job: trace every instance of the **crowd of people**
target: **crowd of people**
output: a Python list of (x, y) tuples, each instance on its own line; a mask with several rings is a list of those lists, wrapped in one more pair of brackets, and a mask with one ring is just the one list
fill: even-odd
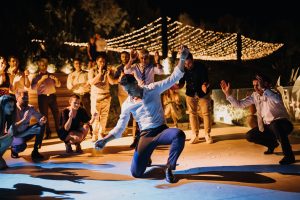
[[(35, 137), (34, 147), (31, 155), (32, 159), (43, 159), (43, 155), (38, 152), (44, 138), (51, 138), (51, 131), (49, 127), (48, 112), (49, 107), (52, 113), (58, 137), (65, 143), (66, 153), (74, 152), (71, 145), (75, 145), (75, 153), (83, 153), (81, 145), (90, 131), (96, 149), (102, 149), (109, 141), (121, 137), (126, 129), (131, 118), (133, 118), (134, 135), (133, 142), (130, 146), (135, 149), (132, 161), (131, 172), (134, 177), (142, 177), (146, 169), (151, 163), (151, 155), (157, 146), (171, 144), (170, 151), (165, 170), (166, 180), (171, 183), (177, 182), (176, 176), (171, 171), (175, 170), (177, 161), (184, 148), (186, 136), (184, 132), (178, 128), (178, 121), (186, 111), (189, 115), (189, 121), (192, 132), (191, 144), (199, 143), (200, 131), (200, 117), (202, 118), (204, 129), (204, 137), (207, 144), (213, 144), (213, 136), (211, 136), (213, 117), (211, 91), (207, 69), (203, 65), (195, 63), (192, 54), (186, 46), (182, 46), (179, 52), (179, 60), (171, 75), (156, 83), (154, 78), (156, 74), (160, 75), (164, 73), (160, 60), (159, 53), (155, 53), (152, 61), (149, 51), (145, 49), (120, 52), (121, 65), (114, 67), (108, 66), (108, 58), (105, 53), (92, 53), (97, 48), (89, 43), (88, 56), (90, 60), (90, 68), (87, 72), (81, 69), (81, 60), (77, 58), (73, 59), (74, 71), (67, 76), (67, 88), (73, 92), (69, 99), (69, 106), (59, 111), (57, 101), (56, 88), (61, 86), (60, 80), (53, 74), (47, 73), (48, 60), (42, 57), (38, 62), (39, 71), (31, 81), (28, 77), (28, 71), (19, 69), (19, 60), (13, 56), (8, 59), (8, 68), (5, 58), (0, 56), (0, 169), (7, 168), (6, 162), (2, 157), (5, 151), (11, 147), (11, 158), (18, 158), (20, 153), (26, 149), (28, 141)], [(237, 100), (230, 94), (230, 83), (221, 80), (220, 85), (228, 101), (235, 107), (241, 107), (256, 106), (257, 125), (246, 134), (246, 140), (268, 147), (265, 154), (272, 154), (280, 142), (284, 156), (279, 164), (291, 164), (296, 161), (288, 137), (293, 129), (293, 125), (290, 121), (279, 92), (273, 89), (269, 79), (263, 75), (257, 75), (253, 80), (254, 92), (243, 100)], [(112, 97), (109, 87), (118, 83), (118, 97), (121, 108), (119, 119), (114, 128), (108, 132), (106, 127), (108, 119)], [(38, 99), (38, 110), (29, 104), (28, 89), (36, 90)], [(185, 94), (187, 110), (183, 110), (181, 99), (177, 91), (186, 86)], [(168, 128), (166, 121), (170, 116), (174, 123), (174, 127)], [(90, 43), (95, 43), (95, 38), (91, 38)], [(30, 123), (34, 117), (37, 123)]]

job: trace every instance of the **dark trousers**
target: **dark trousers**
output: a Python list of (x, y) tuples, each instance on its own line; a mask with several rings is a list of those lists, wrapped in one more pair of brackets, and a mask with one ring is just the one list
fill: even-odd
[(176, 163), (184, 147), (186, 137), (183, 131), (179, 129), (175, 128), (169, 128), (165, 125), (160, 126), (160, 127), (153, 129), (142, 131), (138, 145), (135, 150), (131, 166), (131, 172), (134, 177), (141, 177), (144, 173), (149, 162), (151, 156), (155, 148), (159, 145), (167, 145), (171, 144), (167, 165), (169, 168), (174, 169), (176, 168)]
[(32, 125), (29, 126), (25, 131), (29, 130), (30, 129), (34, 126), (39, 126), (40, 128), (40, 132), (36, 134), (27, 135), (27, 136), (21, 138), (15, 137), (14, 136), (13, 141), (11, 145), (11, 148), (13, 152), (18, 153), (23, 151), (26, 149), (27, 145), (26, 143), (34, 137), (35, 137), (34, 150), (38, 150), (38, 148), (42, 145), (42, 141), (44, 136), (45, 129), (45, 125), (40, 126), (37, 122), (36, 124)]
[(38, 95), (38, 102), (39, 110), (41, 114), (47, 117), (46, 129), (46, 133), (50, 133), (51, 131), (49, 126), (48, 109), (49, 107), (51, 111), (54, 119), (56, 132), (58, 130), (59, 124), (59, 111), (55, 94), (52, 94), (48, 96), (46, 95)]
[(268, 147), (272, 147), (276, 146), (278, 140), (281, 144), (282, 149), (284, 156), (294, 156), (288, 137), (288, 135), (292, 132), (293, 128), (293, 125), (289, 120), (285, 119), (279, 119), (273, 121), (268, 125), (264, 125), (264, 132), (260, 132), (258, 128), (259, 127), (256, 127), (252, 129), (246, 134), (246, 138), (248, 141)]

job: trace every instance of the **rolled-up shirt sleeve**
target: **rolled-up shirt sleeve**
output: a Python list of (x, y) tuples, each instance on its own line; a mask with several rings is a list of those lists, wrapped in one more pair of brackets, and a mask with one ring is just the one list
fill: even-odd
[(230, 96), (227, 97), (227, 99), (231, 104), (233, 106), (239, 108), (245, 108), (253, 104), (254, 104), (254, 100), (252, 95), (245, 98), (241, 100), (237, 100), (237, 99), (230, 95)]

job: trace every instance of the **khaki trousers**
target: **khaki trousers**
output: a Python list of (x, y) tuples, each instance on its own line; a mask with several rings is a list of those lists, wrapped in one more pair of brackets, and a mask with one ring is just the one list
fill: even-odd
[(205, 135), (209, 134), (211, 132), (212, 120), (212, 109), (211, 100), (210, 96), (199, 98), (198, 96), (192, 97), (186, 96), (186, 102), (188, 109), (189, 116), (189, 120), (193, 134), (198, 135), (199, 133), (200, 126), (199, 117), (199, 113), (203, 119), (204, 127), (204, 131)]

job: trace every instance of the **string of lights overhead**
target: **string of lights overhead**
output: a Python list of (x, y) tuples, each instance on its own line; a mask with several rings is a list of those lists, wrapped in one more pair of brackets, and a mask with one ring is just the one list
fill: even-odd
[[(170, 18), (167, 18), (167, 28), (169, 56), (171, 56), (171, 52), (177, 50), (183, 44), (188, 46), (195, 59), (218, 61), (227, 60), (237, 60), (237, 33), (226, 33), (210, 31), (207, 31), (187, 25), (185, 25), (177, 21), (172, 22)], [(152, 55), (155, 51), (162, 52), (161, 28), (162, 24), (162, 18), (158, 18), (158, 19), (150, 23), (135, 31), (113, 38), (107, 40), (107, 50), (120, 52), (121, 51), (130, 51), (130, 49), (140, 49), (145, 48), (149, 50)], [(241, 35), (241, 42), (242, 52), (241, 60), (249, 60), (258, 59), (269, 55), (276, 51), (284, 45), (281, 43), (270, 43), (254, 40)], [(75, 46), (87, 46), (87, 43), (64, 42), (65, 44)]]

